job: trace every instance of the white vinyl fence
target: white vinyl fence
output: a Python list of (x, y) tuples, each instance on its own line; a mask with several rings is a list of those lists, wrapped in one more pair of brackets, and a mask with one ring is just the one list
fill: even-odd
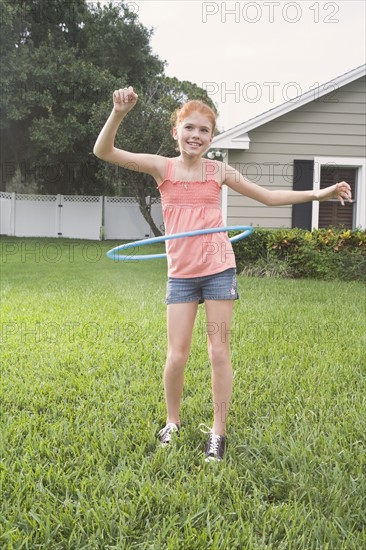
[[(149, 225), (140, 212), (138, 204), (134, 198), (122, 197), (104, 197), (104, 239), (138, 239), (153, 236)], [(160, 199), (152, 198), (150, 205), (150, 212), (155, 223), (160, 230), (163, 230), (163, 220)]]
[[(136, 199), (127, 197), (78, 196), (62, 195), (31, 195), (0, 192), (0, 235), (23, 237), (61, 237), (100, 240), (102, 236), (102, 226), (104, 220), (104, 239), (139, 239), (152, 236), (152, 231), (140, 212)], [(159, 228), (163, 230), (163, 220), (160, 200), (147, 198), (149, 202), (153, 219)]]

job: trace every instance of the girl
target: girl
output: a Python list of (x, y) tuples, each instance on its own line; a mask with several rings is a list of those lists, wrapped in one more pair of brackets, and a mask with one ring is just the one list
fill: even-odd
[[(166, 235), (191, 230), (224, 226), (220, 205), (220, 190), (223, 185), (266, 205), (276, 206), (302, 203), (317, 200), (339, 199), (343, 206), (345, 200), (352, 202), (350, 187), (345, 181), (319, 191), (297, 191), (267, 190), (255, 184), (230, 167), (218, 161), (210, 161), (203, 158), (212, 141), (215, 129), (215, 114), (209, 106), (199, 101), (189, 101), (175, 112), (173, 135), (180, 154), (172, 159), (150, 154), (138, 154), (115, 148), (114, 142), (117, 131), (125, 115), (134, 107), (138, 98), (131, 86), (113, 92), (113, 109), (94, 146), (94, 154), (101, 159), (130, 169), (149, 174), (155, 179), (161, 195)], [(158, 433), (162, 446), (170, 444), (173, 433), (178, 434), (180, 426), (180, 407), (184, 377), (184, 370), (189, 354), (194, 323), (199, 303), (204, 302), (208, 327), (225, 327), (225, 335), (230, 331), (234, 300), (238, 299), (236, 281), (235, 260), (231, 244), (225, 232), (167, 241), (166, 245), (168, 261), (167, 308), (167, 329), (168, 343), (167, 358), (164, 373), (164, 384), (167, 413), (166, 426)], [(212, 370), (212, 392), (214, 404), (214, 420), (205, 451), (207, 461), (221, 461), (224, 455), (226, 440), (226, 418), (232, 392), (232, 373), (229, 338), (222, 338), (222, 330), (208, 330), (208, 352)]]

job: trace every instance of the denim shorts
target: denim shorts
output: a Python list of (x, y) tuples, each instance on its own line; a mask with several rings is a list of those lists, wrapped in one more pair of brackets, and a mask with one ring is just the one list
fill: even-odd
[(210, 300), (234, 300), (238, 299), (236, 272), (236, 268), (230, 268), (222, 272), (215, 274), (206, 276), (191, 278), (168, 278), (165, 304), (174, 304), (192, 302), (204, 303), (205, 299)]

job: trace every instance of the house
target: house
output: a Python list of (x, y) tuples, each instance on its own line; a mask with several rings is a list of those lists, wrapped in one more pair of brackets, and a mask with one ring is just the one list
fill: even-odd
[(342, 207), (338, 201), (316, 202), (296, 206), (268, 207), (241, 195), (224, 186), (222, 198), (224, 220), (227, 225), (246, 224), (267, 228), (296, 227), (309, 229), (333, 226), (344, 226), (348, 228), (366, 228), (366, 194), (365, 137), (366, 133), (365, 86), (366, 65), (362, 65), (321, 86), (230, 129), (215, 137), (208, 156), (212, 158), (222, 156), (225, 162), (256, 183), (271, 189), (318, 189), (343, 180), (351, 184), (355, 202)]

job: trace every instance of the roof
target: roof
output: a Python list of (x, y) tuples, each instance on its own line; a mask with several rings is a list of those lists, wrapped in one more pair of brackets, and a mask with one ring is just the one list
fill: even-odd
[[(215, 148), (232, 149), (249, 149), (250, 140), (248, 134), (248, 132), (254, 129), (294, 110), (314, 100), (314, 90), (311, 90), (291, 100), (279, 105), (224, 132), (215, 137), (212, 142), (211, 149)], [(366, 63), (320, 86), (317, 92), (317, 99), (325, 95), (366, 75)]]

